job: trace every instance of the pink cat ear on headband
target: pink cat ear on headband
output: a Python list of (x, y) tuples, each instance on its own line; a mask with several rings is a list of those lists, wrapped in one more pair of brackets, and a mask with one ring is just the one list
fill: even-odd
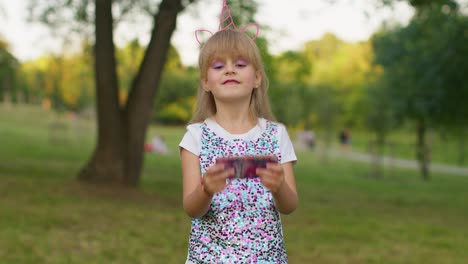
[[(207, 42), (199, 39), (201, 38), (206, 40), (210, 38), (213, 34), (211, 31), (203, 29), (200, 29), (195, 31), (195, 37), (197, 41), (201, 46), (203, 44), (201, 43)], [(202, 33), (206, 33), (210, 35), (208, 36), (209, 37), (203, 36), (207, 34), (204, 34)]]
[[(228, 6), (226, 2), (226, 0), (223, 0), (223, 4), (220, 17), (220, 21), (218, 29), (218, 32), (221, 31), (229, 29), (236, 30), (238, 30), (235, 24)], [(200, 39), (201, 38), (207, 39), (213, 35), (214, 34), (210, 31), (205, 29), (200, 29), (195, 31), (195, 37), (197, 41), (200, 45), (203, 43)], [(241, 32), (245, 32), (248, 28), (252, 27), (256, 28), (254, 36), (252, 36), (253, 41), (257, 38), (259, 31), (259, 25), (255, 23), (249, 23), (241, 28), (239, 31)], [(202, 33), (209, 33), (209, 37), (201, 37)]]
[(259, 25), (255, 23), (250, 23), (244, 26), (239, 30), (242, 32), (246, 32), (247, 29), (251, 27), (255, 27), (255, 33), (252, 37), (253, 41), (254, 39), (255, 41), (258, 36), (259, 30)]

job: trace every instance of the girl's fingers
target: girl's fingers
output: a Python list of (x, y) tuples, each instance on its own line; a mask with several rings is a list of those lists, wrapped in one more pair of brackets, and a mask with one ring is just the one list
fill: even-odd
[(225, 170), (223, 173), (223, 178), (225, 179), (234, 175), (235, 171), (234, 168), (232, 168)]
[(277, 172), (282, 172), (282, 168), (281, 164), (277, 163), (267, 163), (266, 168), (269, 169), (270, 169)]
[(260, 181), (264, 184), (265, 184), (270, 181), (271, 181), (271, 179), (275, 178), (273, 173), (268, 169), (261, 168), (257, 169), (257, 174), (260, 178)]
[(214, 183), (225, 182), (227, 178), (228, 178), (234, 175), (234, 168), (227, 169), (227, 170), (222, 167), (221, 169), (217, 168), (214, 168), (205, 174), (204, 179), (205, 184), (207, 182)]
[(220, 164), (218, 164), (209, 168), (206, 172), (204, 176), (204, 177), (215, 180), (218, 178), (222, 178), (224, 179), (229, 176), (231, 169), (227, 170), (225, 169), (224, 165)]
[(221, 167), (221, 169), (217, 168), (211, 172), (212, 177), (216, 178), (225, 179), (233, 175), (234, 175), (234, 168), (225, 169), (224, 167)]
[(207, 173), (214, 174), (216, 174), (224, 170), (225, 169), (223, 164), (216, 164), (212, 166), (207, 170)]
[(258, 168), (256, 169), (256, 173), (258, 176), (265, 175), (275, 175), (280, 174), (282, 173), (282, 169), (281, 167), (273, 166), (268, 166), (268, 164), (266, 168)]
[(272, 191), (276, 191), (278, 186), (281, 184), (284, 179), (282, 166), (278, 164), (267, 164), (267, 168), (257, 168), (256, 172), (258, 176), (259, 176), (262, 183), (264, 185)]
[(263, 168), (258, 168), (256, 169), (256, 173), (259, 177), (263, 177), (269, 174), (270, 174), (270, 173), (269, 169)]

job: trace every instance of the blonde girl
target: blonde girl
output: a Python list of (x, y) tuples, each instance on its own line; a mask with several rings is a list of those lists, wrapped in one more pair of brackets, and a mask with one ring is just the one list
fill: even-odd
[[(192, 222), (187, 259), (186, 263), (287, 263), (280, 213), (289, 214), (296, 209), (298, 201), (293, 169), (293, 164), (297, 159), (285, 126), (274, 121), (270, 108), (268, 96), (268, 81), (258, 48), (253, 40), (246, 33), (228, 29), (217, 32), (202, 46), (199, 59), (200, 79), (196, 112), (179, 146), (183, 178), (183, 206), (186, 213), (192, 218)], [(256, 177), (252, 179), (230, 179), (234, 174), (234, 169), (226, 169), (222, 164), (216, 164), (217, 159), (223, 157), (275, 156), (279, 162), (267, 164), (266, 168), (256, 169)]]

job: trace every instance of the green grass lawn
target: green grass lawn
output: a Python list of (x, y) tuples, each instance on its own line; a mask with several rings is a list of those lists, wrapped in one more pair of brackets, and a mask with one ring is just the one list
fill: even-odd
[[(442, 136), (435, 131), (429, 130), (426, 136), (431, 150), (430, 156), (433, 163), (439, 163), (451, 165), (468, 167), (468, 157), (466, 157), (462, 165), (459, 161), (460, 155), (460, 143), (456, 137), (450, 134)], [(392, 131), (388, 134), (387, 143), (384, 150), (384, 155), (405, 159), (416, 160), (416, 147), (417, 143), (416, 127), (408, 125), (406, 127), (396, 131)], [(361, 152), (368, 152), (370, 143), (375, 141), (375, 135), (368, 131), (359, 131), (357, 130), (352, 132), (352, 149)], [(335, 145), (335, 147), (338, 147), (338, 141), (336, 136)], [(468, 155), (468, 150), (465, 150), (466, 155)]]
[[(167, 157), (147, 153), (140, 189), (123, 189), (79, 184), (74, 178), (92, 151), (94, 127), (90, 121), (76, 121), (31, 107), (9, 108), (0, 105), (0, 263), (184, 263), (191, 220), (183, 213), (181, 202), (181, 176), (177, 146), (184, 132), (184, 127), (150, 127), (148, 138), (157, 133), (165, 138), (172, 152)], [(422, 181), (417, 171), (394, 169), (382, 179), (369, 178), (369, 165), (332, 158), (325, 161), (312, 152), (301, 152), (295, 169), (300, 201), (299, 209), (291, 215), (282, 216), (287, 249), (291, 263), (378, 263), (451, 264), (468, 263), (468, 177), (433, 174), (429, 182)], [(49, 124), (58, 122), (64, 127), (52, 133)]]

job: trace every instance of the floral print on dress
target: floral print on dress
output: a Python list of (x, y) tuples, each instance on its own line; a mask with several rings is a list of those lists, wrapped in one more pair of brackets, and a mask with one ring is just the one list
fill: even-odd
[[(189, 244), (189, 253), (188, 260), (197, 263), (287, 263), (287, 259), (279, 214), (275, 207), (271, 192), (261, 184), (259, 178), (252, 179), (233, 179), (223, 192), (216, 193), (213, 197), (209, 211), (202, 218), (193, 218)], [(204, 175), (207, 169), (214, 164), (218, 157), (237, 157), (249, 155), (275, 155), (281, 162), (281, 155), (278, 140), (278, 124), (267, 120), (265, 129), (260, 137), (255, 140), (248, 140), (238, 139), (230, 140), (220, 137), (208, 127), (206, 123), (200, 123), (202, 132), (201, 139), (201, 149), (199, 157), (201, 168), (201, 174)]]

